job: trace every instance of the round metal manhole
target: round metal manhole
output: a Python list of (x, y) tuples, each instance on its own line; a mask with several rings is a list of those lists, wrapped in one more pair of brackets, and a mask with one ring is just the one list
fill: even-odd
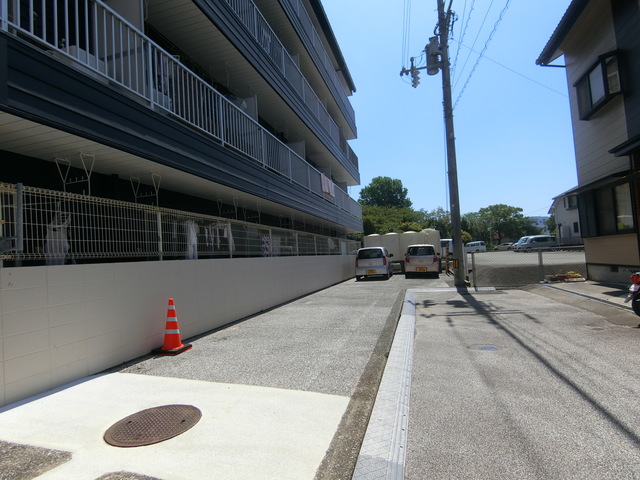
[(198, 423), (202, 415), (198, 408), (188, 405), (165, 405), (144, 410), (131, 415), (113, 424), (104, 434), (104, 440), (111, 445), (121, 447), (132, 447), (149, 445), (161, 442), (183, 433)]
[(502, 348), (500, 347), (495, 345), (487, 344), (484, 344), (480, 345), (473, 345), (469, 346), (469, 349), (473, 350), (484, 351), (494, 351), (499, 350)]

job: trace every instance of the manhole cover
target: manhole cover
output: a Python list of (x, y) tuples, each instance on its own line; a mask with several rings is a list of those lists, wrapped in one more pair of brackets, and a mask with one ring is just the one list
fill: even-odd
[(501, 347), (494, 345), (487, 344), (485, 345), (473, 345), (469, 347), (469, 348), (473, 350), (488, 351), (495, 351), (500, 349)]
[(198, 408), (188, 405), (167, 405), (144, 410), (131, 415), (115, 423), (104, 433), (104, 440), (111, 445), (121, 447), (131, 447), (149, 445), (164, 441), (185, 432), (195, 425), (201, 419), (201, 413)]

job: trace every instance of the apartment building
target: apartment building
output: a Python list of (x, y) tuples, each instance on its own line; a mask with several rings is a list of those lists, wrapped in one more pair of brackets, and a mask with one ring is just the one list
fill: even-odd
[(0, 0), (0, 260), (3, 377), (0, 405), (87, 375), (143, 354), (162, 343), (166, 298), (175, 296), (183, 337), (193, 336), (353, 276), (353, 243), (347, 235), (362, 231), (361, 206), (348, 195), (348, 187), (359, 184), (358, 158), (348, 143), (357, 136), (355, 114), (349, 100), (356, 89), (320, 0)]
[(640, 256), (638, 230), (638, 188), (640, 152), (640, 62), (640, 38), (637, 34), (640, 28), (640, 5), (637, 0), (573, 0), (536, 62), (543, 66), (562, 66), (566, 69), (570, 100), (578, 180), (578, 186), (562, 195), (577, 200), (580, 233), (583, 238), (589, 278), (594, 280), (627, 282), (630, 270), (640, 267)]

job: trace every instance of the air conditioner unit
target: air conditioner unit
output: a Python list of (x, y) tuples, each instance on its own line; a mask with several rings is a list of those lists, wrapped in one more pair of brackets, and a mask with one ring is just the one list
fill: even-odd
[(82, 63), (101, 71), (104, 71), (104, 62), (98, 59), (92, 54), (86, 52), (85, 50), (74, 45), (70, 45), (68, 49), (68, 54), (77, 59)]
[(94, 55), (89, 53), (83, 49), (71, 44), (65, 51), (68, 55), (64, 55), (57, 51), (52, 51), (51, 53), (63, 62), (92, 77), (99, 80), (104, 81), (103, 77), (96, 74), (95, 70), (105, 73), (106, 71), (106, 66), (104, 61), (99, 59)]

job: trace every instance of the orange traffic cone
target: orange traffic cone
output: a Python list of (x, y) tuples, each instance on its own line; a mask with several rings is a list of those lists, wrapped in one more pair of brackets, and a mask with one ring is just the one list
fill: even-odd
[(163, 347), (153, 350), (153, 353), (161, 355), (177, 355), (192, 348), (192, 345), (183, 345), (181, 341), (177, 318), (175, 307), (174, 299), (170, 297), (168, 306), (164, 342)]

